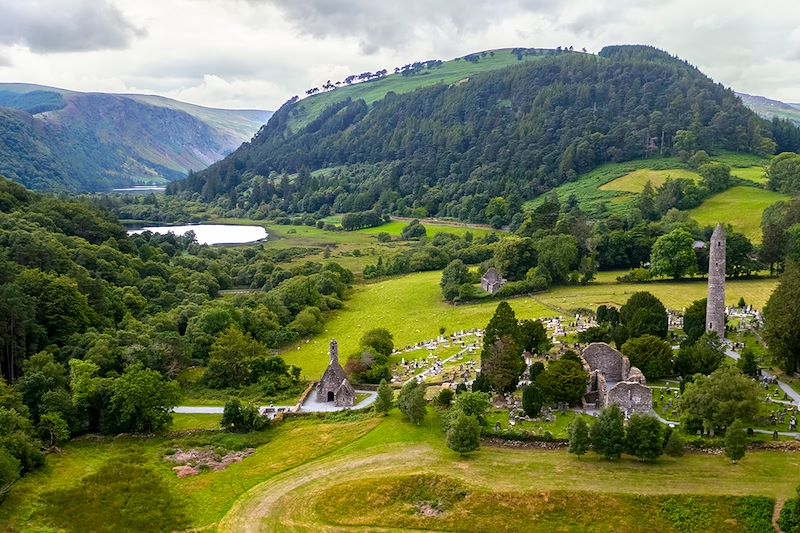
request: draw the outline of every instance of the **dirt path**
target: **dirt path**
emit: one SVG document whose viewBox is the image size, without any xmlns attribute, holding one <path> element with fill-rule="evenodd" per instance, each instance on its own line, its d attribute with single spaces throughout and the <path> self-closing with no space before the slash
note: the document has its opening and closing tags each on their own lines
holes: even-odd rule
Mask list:
<svg viewBox="0 0 800 533">
<path fill-rule="evenodd" d="M 297 530 L 321 531 L 320 524 L 315 522 L 311 516 L 301 522 L 278 514 L 291 504 L 292 492 L 301 487 L 334 476 L 343 480 L 352 477 L 363 477 L 365 473 L 372 475 L 394 471 L 418 468 L 430 462 L 431 451 L 429 447 L 423 445 L 413 446 L 392 446 L 381 452 L 367 451 L 361 453 L 362 457 L 355 458 L 352 454 L 341 455 L 337 453 L 335 457 L 325 457 L 282 473 L 252 488 L 238 499 L 219 524 L 217 529 L 219 533 L 257 533 L 263 531 L 275 531 L 278 524 L 281 530 L 299 531 Z M 323 531 L 343 531 L 350 528 L 332 527 Z M 392 531 L 388 529 L 372 529 L 372 531 Z M 289 501 L 282 501 L 285 497 Z"/>
<path fill-rule="evenodd" d="M 785 503 L 785 499 L 781 498 L 778 498 L 775 505 L 772 520 L 774 530 L 778 533 L 782 533 L 780 528 L 778 522 L 780 515 Z"/>
</svg>

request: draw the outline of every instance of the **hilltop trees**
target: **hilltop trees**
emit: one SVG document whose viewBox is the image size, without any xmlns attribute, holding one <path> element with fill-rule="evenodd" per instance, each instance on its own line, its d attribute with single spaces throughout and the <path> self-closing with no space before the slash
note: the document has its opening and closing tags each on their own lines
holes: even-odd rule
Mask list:
<svg viewBox="0 0 800 533">
<path fill-rule="evenodd" d="M 666 338 L 668 330 L 668 316 L 665 308 L 659 299 L 648 292 L 642 291 L 632 295 L 620 310 L 620 323 L 614 331 L 614 340 L 619 347 L 628 339 L 648 334 L 661 338 Z"/>
</svg>

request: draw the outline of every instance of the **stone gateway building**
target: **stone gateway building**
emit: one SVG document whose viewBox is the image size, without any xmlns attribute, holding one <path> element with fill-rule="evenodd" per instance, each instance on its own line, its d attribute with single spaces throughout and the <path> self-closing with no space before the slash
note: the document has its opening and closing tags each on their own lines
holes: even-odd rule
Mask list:
<svg viewBox="0 0 800 533">
<path fill-rule="evenodd" d="M 590 375 L 584 402 L 587 407 L 604 408 L 610 405 L 618 405 L 626 417 L 635 414 L 649 414 L 652 410 L 652 391 L 647 387 L 645 377 L 637 367 L 631 367 L 628 358 L 605 343 L 592 343 L 583 351 L 582 356 L 584 367 Z"/>
<path fill-rule="evenodd" d="M 319 402 L 333 402 L 336 407 L 353 407 L 355 399 L 355 392 L 339 362 L 338 355 L 338 346 L 336 341 L 332 340 L 330 344 L 329 355 L 329 364 L 322 377 L 316 387 L 316 400 Z"/>
<path fill-rule="evenodd" d="M 494 267 L 490 267 L 481 278 L 481 288 L 486 292 L 490 294 L 495 294 L 506 283 L 505 279 L 501 277 Z"/>
</svg>

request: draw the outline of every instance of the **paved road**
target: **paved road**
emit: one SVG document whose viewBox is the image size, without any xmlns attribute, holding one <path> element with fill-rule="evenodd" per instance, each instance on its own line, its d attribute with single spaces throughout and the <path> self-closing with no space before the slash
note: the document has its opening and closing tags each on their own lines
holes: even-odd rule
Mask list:
<svg viewBox="0 0 800 533">
<path fill-rule="evenodd" d="M 792 400 L 793 405 L 800 407 L 800 394 L 787 384 L 779 380 L 776 381 L 778 385 Z M 725 352 L 727 356 L 737 361 L 740 359 L 739 353 L 728 347 Z M 767 377 L 776 377 L 768 371 L 762 370 L 762 374 Z"/>
<path fill-rule="evenodd" d="M 327 402 L 316 402 L 310 393 L 299 412 L 331 412 L 343 410 L 348 408 L 342 407 L 337 407 Z M 215 406 L 178 406 L 173 409 L 173 413 L 184 414 L 221 414 L 225 411 L 223 407 Z M 363 409 L 374 403 L 378 393 L 374 391 L 356 390 L 356 394 L 366 394 L 369 396 L 350 409 Z M 273 414 L 277 412 L 293 412 L 295 408 L 294 404 L 293 406 L 259 406 L 261 413 Z"/>
</svg>

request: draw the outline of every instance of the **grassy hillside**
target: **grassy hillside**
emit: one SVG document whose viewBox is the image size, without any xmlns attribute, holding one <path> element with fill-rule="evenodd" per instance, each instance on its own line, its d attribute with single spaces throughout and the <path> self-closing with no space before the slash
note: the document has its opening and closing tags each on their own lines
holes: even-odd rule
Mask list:
<svg viewBox="0 0 800 533">
<path fill-rule="evenodd" d="M 592 216 L 607 212 L 623 215 L 649 180 L 654 187 L 660 186 L 668 177 L 699 180 L 699 175 L 677 158 L 655 158 L 621 163 L 611 163 L 579 176 L 575 180 L 555 188 L 560 200 L 564 201 L 572 195 L 577 197 L 582 208 Z M 753 239 L 760 239 L 760 217 L 766 207 L 787 197 L 761 189 L 766 182 L 765 169 L 769 159 L 748 154 L 726 152 L 713 155 L 710 159 L 730 165 L 733 176 L 752 183 L 753 187 L 735 187 L 735 192 L 708 199 L 703 205 L 691 211 L 691 216 L 702 224 L 720 221 L 730 223 L 746 232 Z M 544 200 L 543 196 L 526 203 L 525 209 L 533 209 Z M 722 207 L 729 204 L 729 208 Z"/>
<path fill-rule="evenodd" d="M 616 462 L 603 461 L 593 454 L 578 458 L 562 450 L 497 448 L 485 446 L 465 460 L 446 448 L 437 416 L 430 412 L 420 426 L 412 426 L 395 410 L 386 417 L 356 416 L 344 421 L 292 420 L 265 432 L 241 435 L 205 431 L 152 438 L 87 439 L 70 443 L 59 453 L 48 456 L 48 467 L 17 482 L 0 508 L 0 529 L 11 533 L 29 531 L 144 533 L 178 530 L 231 532 L 254 531 L 424 530 L 477 532 L 540 531 L 695 532 L 717 531 L 761 533 L 768 531 L 773 501 L 791 497 L 800 478 L 793 453 L 770 451 L 751 453 L 734 466 L 721 454 L 690 453 L 679 459 L 663 457 L 649 464 L 627 456 Z M 256 447 L 255 454 L 221 471 L 207 471 L 179 480 L 162 457 L 177 450 L 206 445 L 218 447 Z M 420 512 L 426 502 L 436 513 Z"/>
<path fill-rule="evenodd" d="M 545 56 L 525 55 L 519 61 L 516 56 L 510 53 L 511 49 L 499 49 L 477 53 L 482 56 L 478 62 L 472 62 L 459 58 L 444 62 L 441 66 L 430 69 L 425 69 L 415 75 L 405 76 L 399 73 L 394 73 L 382 78 L 339 88 L 331 91 L 317 94 L 303 99 L 296 107 L 289 121 L 290 127 L 294 132 L 305 126 L 326 108 L 335 103 L 350 98 L 354 100 L 362 99 L 369 105 L 381 99 L 389 92 L 401 94 L 437 84 L 449 84 L 465 81 L 469 76 L 513 65 L 523 61 L 535 60 Z"/>
</svg>

